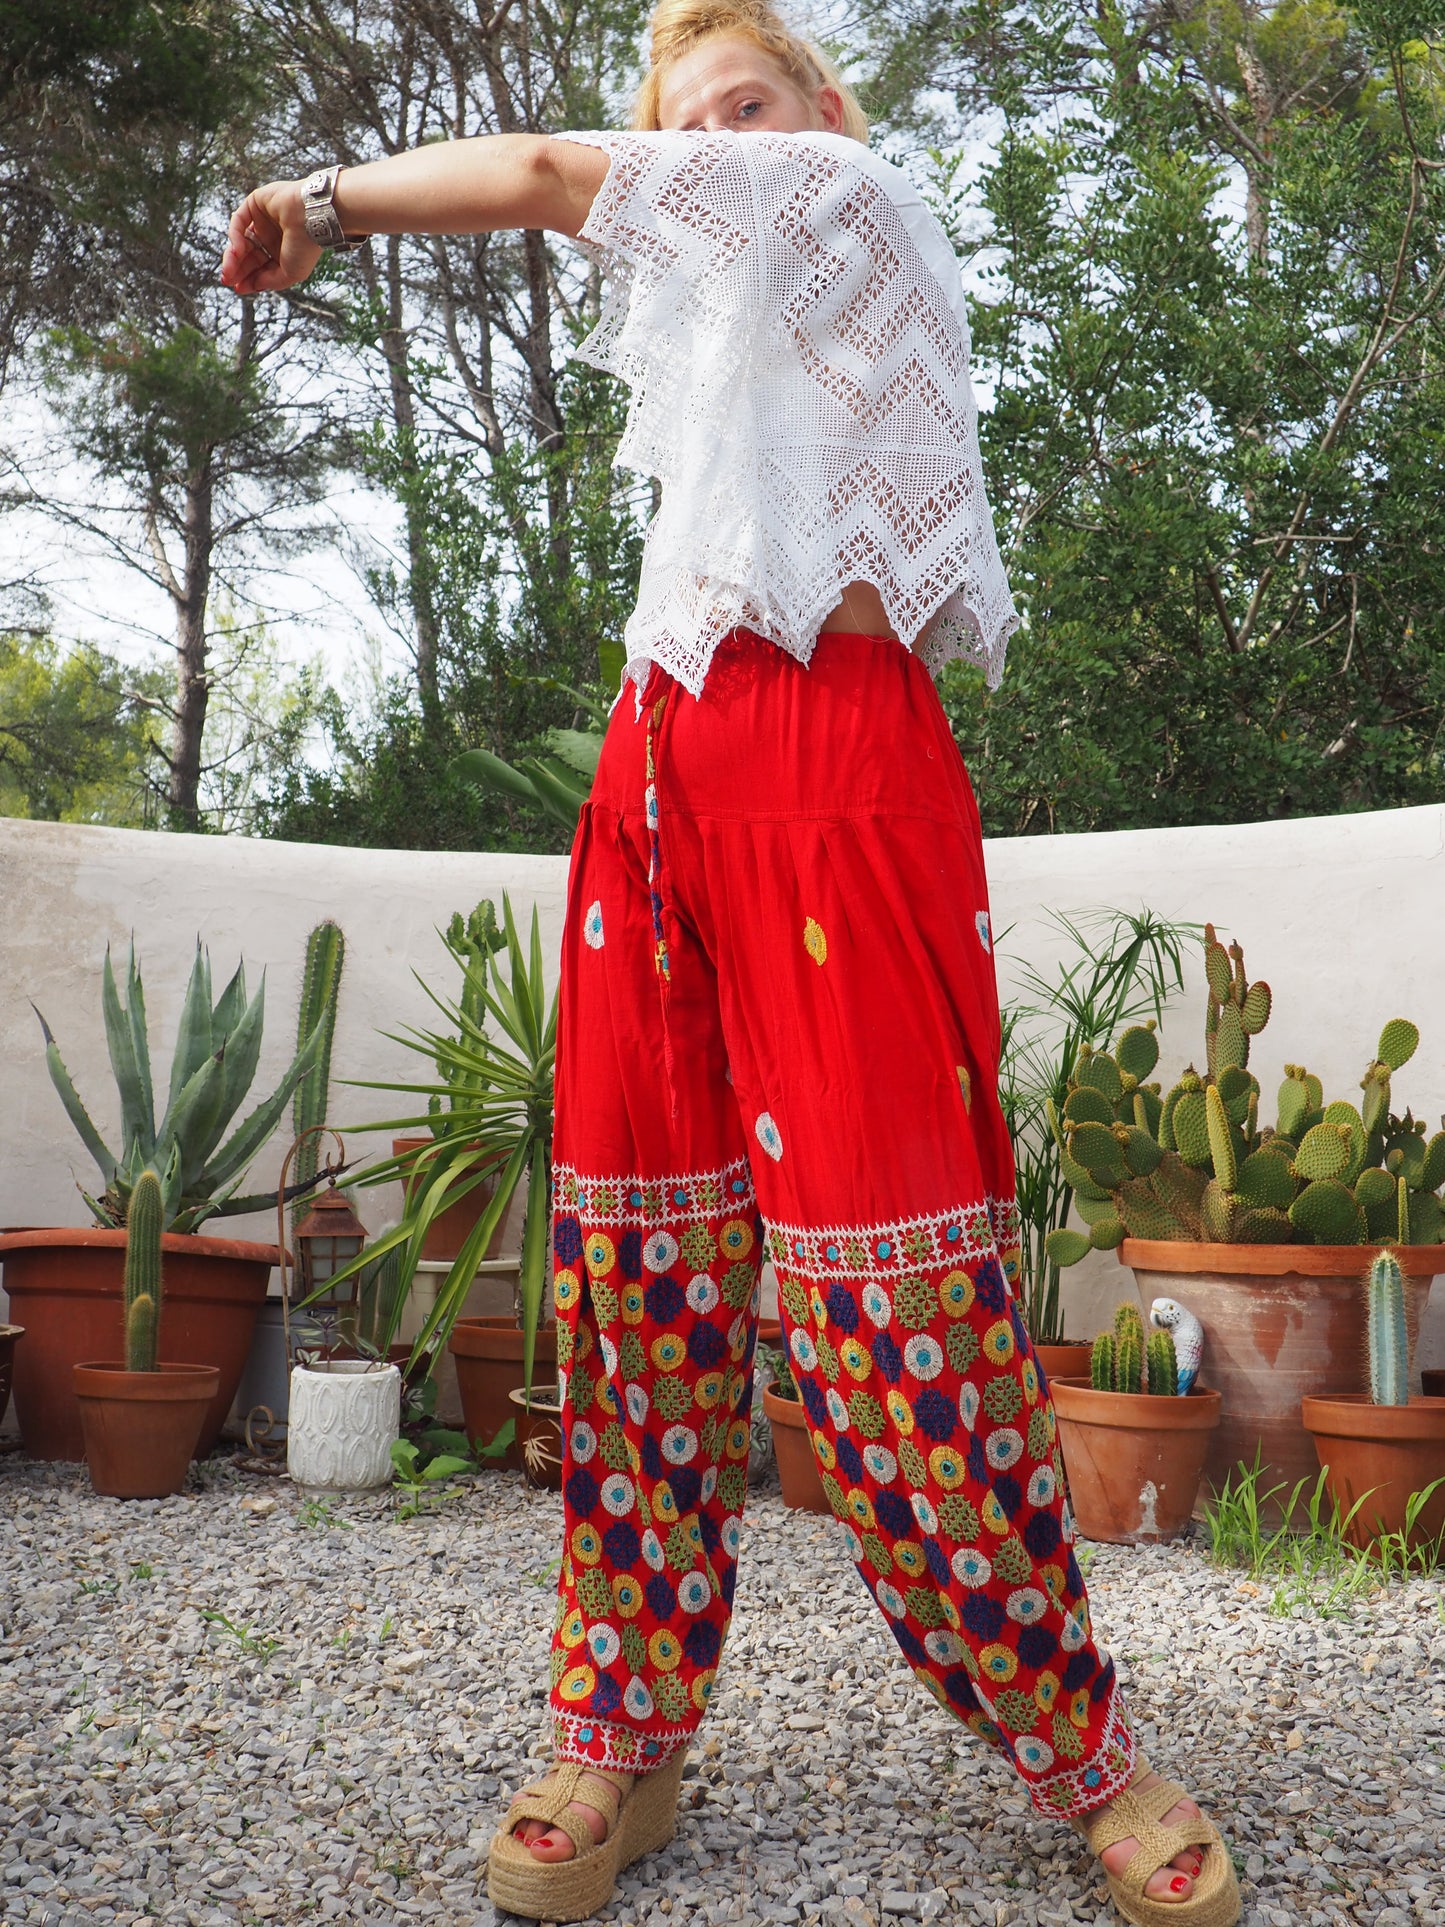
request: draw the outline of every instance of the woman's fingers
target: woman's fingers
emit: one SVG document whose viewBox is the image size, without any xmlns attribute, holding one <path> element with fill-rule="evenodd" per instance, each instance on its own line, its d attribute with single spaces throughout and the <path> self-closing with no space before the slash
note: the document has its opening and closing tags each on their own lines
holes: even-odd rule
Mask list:
<svg viewBox="0 0 1445 1927">
<path fill-rule="evenodd" d="M 312 273 L 322 251 L 305 233 L 300 195 L 292 183 L 274 183 L 250 193 L 232 216 L 219 276 L 223 284 L 239 295 L 276 291 L 299 285 Z"/>
</svg>

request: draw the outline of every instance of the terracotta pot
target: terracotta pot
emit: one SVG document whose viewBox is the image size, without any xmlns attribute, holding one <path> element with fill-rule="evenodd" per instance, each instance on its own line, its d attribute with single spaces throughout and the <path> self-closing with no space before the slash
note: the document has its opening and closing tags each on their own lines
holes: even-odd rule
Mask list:
<svg viewBox="0 0 1445 1927">
<path fill-rule="evenodd" d="M 780 1319 L 759 1318 L 756 1343 L 779 1349 L 782 1345 L 782 1328 Z"/>
<path fill-rule="evenodd" d="M 1332 1397 L 1305 1397 L 1302 1401 L 1302 1421 L 1311 1434 L 1320 1467 L 1326 1468 L 1326 1487 L 1344 1517 L 1357 1500 L 1364 1500 L 1346 1532 L 1352 1544 L 1362 1548 L 1383 1533 L 1404 1532 L 1407 1499 L 1445 1477 L 1445 1398 L 1412 1397 L 1406 1406 L 1375 1406 L 1364 1392 Z M 1409 1540 L 1412 1547 L 1438 1539 L 1445 1526 L 1445 1487 L 1441 1486 L 1422 1510 Z"/>
<path fill-rule="evenodd" d="M 133 1372 L 113 1363 L 76 1363 L 72 1368 L 73 1390 L 83 1435 L 84 1453 L 94 1491 L 103 1496 L 149 1500 L 180 1493 L 216 1392 L 220 1374 L 217 1366 L 162 1362 L 154 1372 Z"/>
<path fill-rule="evenodd" d="M 24 1326 L 0 1324 L 0 1425 L 4 1422 L 10 1395 L 16 1342 L 24 1335 Z"/>
<path fill-rule="evenodd" d="M 1061 1342 L 1053 1344 L 1037 1344 L 1033 1346 L 1034 1355 L 1050 1384 L 1059 1379 L 1074 1378 L 1088 1379 L 1091 1370 L 1092 1344 L 1084 1342 Z"/>
<path fill-rule="evenodd" d="M 806 1410 L 800 1401 L 781 1398 L 768 1386 L 763 1393 L 764 1408 L 772 1427 L 775 1457 L 778 1465 L 784 1503 L 790 1507 L 832 1516 L 832 1508 L 824 1492 L 819 1469 L 813 1451 Z"/>
<path fill-rule="evenodd" d="M 35 1459 L 79 1460 L 85 1450 L 72 1373 L 75 1364 L 120 1353 L 123 1343 L 122 1293 L 126 1232 L 85 1226 L 0 1235 L 5 1287 L 13 1312 L 22 1319 L 28 1335 L 15 1357 L 14 1398 L 24 1448 Z M 168 1232 L 162 1239 L 164 1300 L 159 1346 L 162 1363 L 186 1362 L 218 1369 L 217 1388 L 201 1428 L 196 1455 L 204 1457 L 218 1441 L 249 1352 L 255 1321 L 278 1253 L 274 1245 Z"/>
<path fill-rule="evenodd" d="M 1300 1479 L 1312 1486 L 1318 1471 L 1313 1447 L 1299 1416 L 1302 1396 L 1353 1392 L 1358 1388 L 1365 1349 L 1365 1304 L 1360 1285 L 1371 1251 L 1363 1246 L 1229 1245 L 1125 1240 L 1118 1257 L 1135 1272 L 1146 1316 L 1153 1297 L 1174 1296 L 1199 1318 L 1206 1334 L 1202 1373 L 1222 1395 L 1223 1417 L 1205 1460 L 1205 1478 L 1216 1489 L 1259 1453 L 1263 1468 L 1259 1490 L 1283 1484 L 1285 1498 Z M 1415 1330 L 1435 1273 L 1445 1271 L 1445 1246 L 1399 1247 L 1397 1254 L 1407 1280 L 1407 1311 Z M 1266 1510 L 1277 1521 L 1278 1503 Z"/>
<path fill-rule="evenodd" d="M 445 1208 L 431 1223 L 423 1241 L 421 1256 L 424 1260 L 452 1262 L 461 1253 L 466 1241 L 489 1205 L 495 1189 L 495 1180 L 487 1180 L 463 1197 Z M 392 1142 L 393 1155 L 398 1157 L 419 1152 L 434 1143 L 432 1137 L 396 1137 Z M 500 1253 L 503 1226 L 499 1223 L 483 1255 L 483 1260 L 497 1257 Z"/>
<path fill-rule="evenodd" d="M 290 1378 L 286 1468 L 294 1484 L 306 1490 L 366 1491 L 388 1484 L 394 1474 L 389 1450 L 400 1434 L 401 1372 L 393 1363 L 377 1367 L 366 1361 L 333 1359 L 293 1368 Z"/>
<path fill-rule="evenodd" d="M 1220 1423 L 1221 1394 L 1197 1387 L 1185 1398 L 1095 1391 L 1086 1380 L 1059 1380 L 1051 1388 L 1075 1521 L 1084 1537 L 1109 1543 L 1150 1544 L 1175 1537 L 1185 1529 L 1191 1516 L 1211 1436 Z"/>
<path fill-rule="evenodd" d="M 509 1394 L 510 1414 L 516 1421 L 516 1443 L 522 1472 L 528 1484 L 540 1490 L 561 1491 L 563 1464 L 562 1408 L 557 1384 L 533 1384 L 530 1397 L 522 1386 L 514 1387 Z"/>
<path fill-rule="evenodd" d="M 463 1429 L 476 1447 L 490 1444 L 507 1419 L 515 1416 L 509 1399 L 513 1390 L 523 1386 L 523 1335 L 513 1320 L 502 1318 L 463 1318 L 456 1322 L 447 1348 L 455 1364 L 463 1417 Z M 537 1332 L 534 1356 L 534 1391 L 539 1382 L 555 1381 L 557 1367 L 556 1326 L 545 1326 Z M 485 1464 L 524 1469 L 518 1435 L 503 1460 L 487 1460 Z"/>
</svg>

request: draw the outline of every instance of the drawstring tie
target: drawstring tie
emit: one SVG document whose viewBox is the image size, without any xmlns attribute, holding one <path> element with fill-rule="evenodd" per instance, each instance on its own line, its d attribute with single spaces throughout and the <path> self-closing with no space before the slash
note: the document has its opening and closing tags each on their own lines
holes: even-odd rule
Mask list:
<svg viewBox="0 0 1445 1927">
<path fill-rule="evenodd" d="M 646 784 L 644 800 L 649 843 L 648 879 L 654 943 L 654 964 L 658 983 L 665 1075 L 673 1121 L 677 1120 L 679 1108 L 668 1007 L 671 981 L 671 961 L 666 931 L 661 833 L 661 815 L 657 776 L 661 727 L 667 703 L 666 693 L 653 704 L 648 713 L 646 736 Z"/>
</svg>

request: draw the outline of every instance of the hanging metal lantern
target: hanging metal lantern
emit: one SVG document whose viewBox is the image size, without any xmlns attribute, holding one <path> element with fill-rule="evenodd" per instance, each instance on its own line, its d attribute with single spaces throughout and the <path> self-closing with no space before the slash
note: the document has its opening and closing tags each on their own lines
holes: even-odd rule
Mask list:
<svg viewBox="0 0 1445 1927">
<path fill-rule="evenodd" d="M 309 1211 L 295 1229 L 294 1239 L 304 1295 L 310 1296 L 362 1252 L 369 1233 L 332 1179 L 325 1190 L 315 1198 Z M 349 1280 L 349 1300 L 356 1300 L 357 1278 Z"/>
</svg>

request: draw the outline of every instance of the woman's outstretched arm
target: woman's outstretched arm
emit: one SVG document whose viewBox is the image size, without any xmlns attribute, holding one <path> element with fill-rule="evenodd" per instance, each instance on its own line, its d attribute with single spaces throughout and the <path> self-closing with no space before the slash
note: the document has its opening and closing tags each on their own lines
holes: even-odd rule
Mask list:
<svg viewBox="0 0 1445 1927">
<path fill-rule="evenodd" d="M 511 228 L 546 228 L 576 237 L 607 172 L 608 158 L 602 150 L 540 135 L 514 134 L 435 143 L 373 163 L 343 169 L 334 191 L 334 208 L 346 233 L 469 233 Z M 305 233 L 301 180 L 272 182 L 252 192 L 232 216 L 221 272 L 222 283 L 242 296 L 285 289 L 306 280 L 323 252 Z"/>
</svg>

